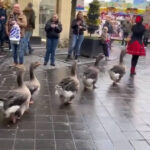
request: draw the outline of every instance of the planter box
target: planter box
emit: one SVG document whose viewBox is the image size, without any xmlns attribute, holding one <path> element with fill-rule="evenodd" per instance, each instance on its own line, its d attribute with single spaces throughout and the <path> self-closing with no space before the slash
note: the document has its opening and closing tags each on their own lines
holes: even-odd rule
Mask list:
<svg viewBox="0 0 150 150">
<path fill-rule="evenodd" d="M 80 54 L 82 55 L 80 56 L 90 57 L 91 57 L 91 58 L 96 56 L 100 53 L 103 53 L 102 45 L 100 41 L 100 39 L 96 38 L 86 38 L 86 36 L 82 44 Z"/>
</svg>

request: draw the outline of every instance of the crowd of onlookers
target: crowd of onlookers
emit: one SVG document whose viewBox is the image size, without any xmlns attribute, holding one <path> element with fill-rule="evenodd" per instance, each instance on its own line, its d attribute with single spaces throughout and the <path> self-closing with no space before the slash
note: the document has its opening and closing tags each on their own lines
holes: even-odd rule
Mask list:
<svg viewBox="0 0 150 150">
<path fill-rule="evenodd" d="M 30 39 L 35 28 L 35 13 L 33 9 L 33 5 L 32 3 L 28 3 L 28 4 L 24 10 L 21 10 L 21 8 L 19 4 L 14 4 L 11 12 L 8 15 L 6 10 L 3 6 L 3 2 L 1 0 L 0 3 L 0 54 L 2 54 L 4 45 L 4 41 L 8 41 L 10 51 L 12 51 L 14 62 L 13 66 L 19 65 L 23 65 L 24 63 L 24 55 L 27 55 L 32 54 L 33 50 L 30 43 Z M 61 22 L 60 22 L 57 14 L 53 14 L 51 18 L 46 22 L 45 29 L 47 41 L 46 44 L 46 51 L 44 61 L 44 65 L 47 65 L 50 59 L 50 64 L 51 66 L 55 66 L 55 55 L 56 49 L 58 45 L 60 34 L 62 32 L 63 28 Z M 77 61 L 80 54 L 80 50 L 82 43 L 84 39 L 84 31 L 88 30 L 84 19 L 83 14 L 80 10 L 76 16 L 71 25 L 72 32 L 72 36 L 67 56 L 66 61 L 68 61 L 74 57 L 75 61 L 76 59 Z M 115 32 L 120 32 L 118 31 L 114 31 L 113 22 L 112 24 L 111 18 L 107 19 L 106 20 L 102 26 L 102 31 L 100 35 L 100 39 L 103 50 L 107 60 L 109 56 L 111 48 L 112 38 L 112 34 Z M 122 30 L 122 45 L 127 45 L 127 37 L 131 37 L 132 31 L 132 27 L 136 22 L 136 17 L 131 19 L 130 17 L 125 17 L 123 18 L 125 19 L 120 22 L 120 30 Z M 145 28 L 146 32 L 144 34 L 144 38 L 143 40 L 146 47 L 148 43 L 149 33 L 149 25 L 145 23 Z"/>
<path fill-rule="evenodd" d="M 14 64 L 12 65 L 23 65 L 24 61 L 24 55 L 27 55 L 32 53 L 33 49 L 31 48 L 30 39 L 32 35 L 33 31 L 35 27 L 35 12 L 34 12 L 32 3 L 28 3 L 28 4 L 24 10 L 21 10 L 21 8 L 19 4 L 14 4 L 12 10 L 9 14 L 7 14 L 7 10 L 4 8 L 3 3 L 4 2 L 0 1 L 0 47 L 1 45 L 0 53 L 2 56 L 4 48 L 4 43 L 5 41 L 8 42 L 10 52 L 11 50 L 13 55 L 14 60 Z"/>
</svg>

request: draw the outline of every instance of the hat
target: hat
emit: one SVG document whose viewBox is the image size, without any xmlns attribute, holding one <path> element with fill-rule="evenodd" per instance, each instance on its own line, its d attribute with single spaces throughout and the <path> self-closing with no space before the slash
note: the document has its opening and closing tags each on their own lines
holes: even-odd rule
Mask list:
<svg viewBox="0 0 150 150">
<path fill-rule="evenodd" d="M 136 19 L 136 23 L 142 23 L 143 19 L 141 16 L 137 16 Z"/>
</svg>

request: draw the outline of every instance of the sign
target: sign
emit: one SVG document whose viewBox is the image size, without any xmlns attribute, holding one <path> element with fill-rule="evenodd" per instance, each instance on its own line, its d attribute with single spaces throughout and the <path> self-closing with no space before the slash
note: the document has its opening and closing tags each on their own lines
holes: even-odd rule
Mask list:
<svg viewBox="0 0 150 150">
<path fill-rule="evenodd" d="M 77 0 L 77 4 L 76 9 L 79 10 L 84 10 L 84 0 Z"/>
</svg>

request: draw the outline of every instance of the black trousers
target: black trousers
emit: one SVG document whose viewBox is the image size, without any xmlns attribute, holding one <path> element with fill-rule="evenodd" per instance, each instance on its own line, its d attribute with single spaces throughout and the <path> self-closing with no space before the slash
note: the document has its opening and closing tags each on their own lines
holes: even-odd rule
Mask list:
<svg viewBox="0 0 150 150">
<path fill-rule="evenodd" d="M 149 45 L 148 44 L 148 37 L 144 37 L 143 41 L 145 46 Z"/>
<path fill-rule="evenodd" d="M 109 56 L 107 44 L 105 43 L 103 43 L 102 46 L 105 57 L 108 57 Z"/>
<path fill-rule="evenodd" d="M 136 67 L 139 57 L 138 55 L 134 55 L 132 56 L 131 65 L 132 67 Z"/>
<path fill-rule="evenodd" d="M 125 38 L 127 38 L 129 34 L 128 32 L 124 32 L 123 34 L 122 45 L 121 43 L 122 47 L 124 44 L 126 47 L 127 43 L 127 41 L 126 43 Z"/>
</svg>

